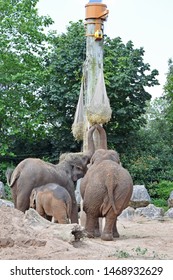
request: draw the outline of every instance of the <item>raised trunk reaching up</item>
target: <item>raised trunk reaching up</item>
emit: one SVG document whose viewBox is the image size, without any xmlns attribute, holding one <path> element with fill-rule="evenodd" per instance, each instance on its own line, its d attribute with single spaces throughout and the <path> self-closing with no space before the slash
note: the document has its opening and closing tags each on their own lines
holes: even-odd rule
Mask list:
<svg viewBox="0 0 173 280">
<path fill-rule="evenodd" d="M 93 134 L 96 128 L 96 126 L 91 126 L 88 131 L 87 136 L 87 151 L 84 152 L 84 154 L 86 157 L 87 155 L 89 162 L 91 158 L 95 151 L 95 147 L 93 138 Z"/>
<path fill-rule="evenodd" d="M 96 125 L 95 126 L 99 133 L 100 137 L 100 145 L 99 149 L 106 149 L 107 151 L 107 137 L 106 133 L 104 129 L 101 125 L 98 124 Z"/>
</svg>

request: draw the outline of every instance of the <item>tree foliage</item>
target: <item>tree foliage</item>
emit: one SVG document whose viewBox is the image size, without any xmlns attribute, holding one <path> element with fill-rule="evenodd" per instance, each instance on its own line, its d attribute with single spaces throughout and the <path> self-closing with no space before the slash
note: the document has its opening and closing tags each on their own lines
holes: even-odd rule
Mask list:
<svg viewBox="0 0 173 280">
<path fill-rule="evenodd" d="M 46 64 L 48 57 L 48 43 L 51 39 L 51 35 L 46 35 L 43 29 L 53 23 L 50 17 L 39 17 L 37 12 L 36 5 L 39 0 L 0 0 L 0 7 L 1 12 L 0 17 L 0 143 L 0 155 L 11 155 L 11 148 L 18 145 L 19 149 L 14 153 L 25 152 L 26 146 L 34 140 L 42 138 L 45 130 L 42 104 L 39 94 L 40 89 L 44 84 L 48 77 L 49 70 Z"/>
<path fill-rule="evenodd" d="M 50 132 L 52 140 L 55 150 L 55 154 L 59 154 L 61 152 L 80 150 L 80 145 L 74 141 L 73 136 L 71 132 L 71 128 L 75 112 L 79 94 L 82 75 L 82 68 L 85 57 L 85 33 L 82 22 L 80 21 L 77 23 L 71 23 L 67 29 L 67 33 L 63 33 L 55 38 L 54 43 L 54 49 L 50 57 L 50 62 L 51 72 L 49 81 L 42 91 L 41 96 L 45 105 L 45 112 L 48 121 L 52 128 Z"/>
<path fill-rule="evenodd" d="M 168 105 L 164 98 L 158 98 L 148 104 L 147 111 L 145 115 L 147 121 L 147 125 L 141 128 L 136 134 L 135 141 L 134 140 L 129 143 L 126 153 L 122 157 L 123 162 L 130 172 L 136 184 L 144 184 L 148 186 L 151 184 L 157 184 L 162 180 L 173 181 L 173 146 L 171 145 L 172 139 L 172 135 L 169 128 L 169 125 L 165 117 L 166 109 Z"/>
<path fill-rule="evenodd" d="M 70 22 L 66 32 L 59 35 L 45 33 L 43 29 L 53 23 L 49 17 L 39 17 L 36 8 L 37 0 L 6 0 L 0 1 L 2 13 L 0 29 L 0 46 L 2 50 L 0 57 L 0 133 L 0 152 L 7 157 L 12 152 L 18 157 L 18 161 L 29 156 L 37 156 L 42 157 L 47 154 L 57 160 L 61 152 L 72 151 L 79 151 L 82 144 L 75 141 L 71 132 L 71 128 L 73 121 L 80 90 L 83 65 L 86 58 L 86 45 L 85 30 L 82 21 L 75 23 Z M 112 108 L 112 120 L 105 126 L 108 136 L 108 143 L 110 148 L 114 148 L 123 155 L 127 155 L 136 139 L 136 133 L 145 122 L 144 114 L 146 109 L 146 104 L 151 98 L 150 94 L 146 91 L 146 87 L 157 85 L 158 70 L 150 70 L 150 65 L 143 62 L 144 52 L 143 48 L 136 49 L 131 41 L 125 44 L 118 38 L 112 39 L 104 37 L 104 73 L 107 92 Z M 134 155 L 141 150 L 139 142 L 133 147 Z M 124 157 L 124 162 L 128 164 L 128 160 Z M 136 160 L 129 156 L 129 160 Z"/>
<path fill-rule="evenodd" d="M 166 82 L 164 88 L 164 97 L 167 101 L 169 105 L 167 108 L 166 113 L 166 117 L 170 125 L 172 132 L 173 130 L 173 63 L 172 59 L 169 59 L 168 64 L 168 71 L 166 79 Z"/>
<path fill-rule="evenodd" d="M 106 127 L 108 134 L 108 140 L 114 148 L 118 148 L 119 152 L 125 151 L 125 146 L 128 145 L 128 140 L 145 122 L 144 114 L 146 110 L 146 102 L 151 99 L 151 95 L 146 91 L 146 87 L 150 87 L 158 84 L 156 77 L 158 74 L 158 70 L 150 70 L 150 65 L 143 61 L 144 52 L 143 48 L 138 49 L 134 48 L 133 44 L 130 40 L 126 45 L 122 43 L 120 38 L 111 39 L 106 37 L 104 48 L 104 69 L 107 88 L 108 95 L 110 99 L 110 103 L 113 110 L 112 118 Z"/>
<path fill-rule="evenodd" d="M 107 91 L 113 112 L 111 121 L 105 126 L 108 136 L 109 146 L 116 148 L 119 152 L 124 151 L 124 148 L 128 141 L 129 136 L 139 129 L 144 122 L 143 116 L 146 106 L 146 101 L 151 99 L 151 95 L 144 88 L 158 84 L 156 77 L 159 74 L 157 70 L 150 71 L 150 65 L 143 62 L 144 49 L 135 49 L 131 41 L 124 45 L 120 38 L 111 39 L 106 37 L 104 41 L 104 72 Z M 78 147 L 70 133 L 80 89 L 83 64 L 85 60 L 85 47 L 86 40 L 84 34 L 85 30 L 81 21 L 77 23 L 71 23 L 67 29 L 67 33 L 58 36 L 55 42 L 54 51 L 52 55 L 50 63 L 52 68 L 51 78 L 46 88 L 42 93 L 42 98 L 49 106 L 49 120 L 52 124 L 53 130 L 57 127 L 60 132 L 59 136 L 63 140 L 63 144 L 59 147 L 62 151 Z"/>
</svg>

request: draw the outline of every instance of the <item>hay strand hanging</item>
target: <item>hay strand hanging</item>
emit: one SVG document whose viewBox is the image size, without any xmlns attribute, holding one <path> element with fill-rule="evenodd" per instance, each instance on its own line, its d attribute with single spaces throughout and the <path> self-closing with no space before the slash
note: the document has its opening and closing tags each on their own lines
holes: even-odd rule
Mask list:
<svg viewBox="0 0 173 280">
<path fill-rule="evenodd" d="M 109 99 L 107 95 L 104 79 L 103 70 L 101 69 L 99 74 L 98 79 L 96 86 L 95 91 L 91 99 L 90 103 L 87 107 L 87 116 L 88 120 L 91 125 L 98 124 L 103 124 L 109 122 L 109 121 L 111 118 L 112 111 L 110 105 Z"/>
<path fill-rule="evenodd" d="M 79 97 L 77 105 L 75 114 L 74 121 L 72 125 L 72 133 L 74 137 L 77 141 L 83 140 L 84 124 L 84 104 L 83 97 L 84 99 L 83 93 L 84 89 L 83 88 L 83 82 L 82 80 L 81 87 Z"/>
</svg>

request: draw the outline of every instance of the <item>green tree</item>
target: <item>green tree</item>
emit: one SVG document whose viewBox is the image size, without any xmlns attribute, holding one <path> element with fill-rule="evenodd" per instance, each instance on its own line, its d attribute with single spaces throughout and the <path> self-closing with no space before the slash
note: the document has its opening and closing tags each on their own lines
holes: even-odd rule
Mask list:
<svg viewBox="0 0 173 280">
<path fill-rule="evenodd" d="M 171 144 L 172 135 L 169 128 L 169 124 L 165 117 L 166 109 L 168 105 L 164 98 L 157 98 L 148 104 L 147 110 L 145 116 L 147 122 L 146 126 L 142 127 L 136 134 L 135 141 L 130 141 L 130 142 L 126 151 L 126 154 L 123 154 L 122 159 L 123 163 L 127 168 L 130 172 L 136 184 L 144 184 L 147 186 L 154 182 L 159 182 L 163 180 L 171 181 L 173 177 L 172 164 L 173 166 L 173 148 Z"/>
<path fill-rule="evenodd" d="M 125 152 L 129 137 L 144 124 L 145 120 L 143 116 L 146 106 L 146 101 L 150 100 L 151 96 L 144 88 L 158 84 L 156 77 L 159 74 L 157 70 L 150 71 L 150 65 L 143 62 L 144 49 L 135 49 L 131 41 L 124 45 L 120 38 L 111 39 L 106 37 L 104 41 L 104 72 L 107 91 L 113 112 L 111 121 L 105 126 L 108 136 L 109 146 L 115 148 L 120 152 Z M 52 125 L 52 139 L 55 139 L 60 145 L 56 148 L 60 151 L 65 151 L 73 149 L 79 149 L 79 145 L 75 142 L 71 133 L 70 133 L 80 89 L 83 64 L 85 60 L 86 46 L 85 32 L 83 24 L 80 20 L 78 23 L 70 23 L 67 32 L 58 36 L 55 42 L 54 50 L 50 62 L 52 69 L 50 81 L 42 93 L 42 98 L 48 106 L 49 113 L 45 113 L 48 117 L 49 121 Z"/>
<path fill-rule="evenodd" d="M 173 63 L 172 59 L 169 59 L 168 64 L 168 71 L 166 79 L 166 82 L 164 88 L 164 97 L 167 101 L 169 105 L 167 108 L 166 113 L 166 117 L 170 125 L 171 130 L 173 131 Z"/>
<path fill-rule="evenodd" d="M 75 142 L 71 132 L 71 128 L 78 100 L 80 89 L 82 74 L 82 69 L 85 58 L 85 50 L 86 46 L 85 41 L 85 30 L 82 21 L 75 23 L 70 22 L 67 28 L 67 32 L 57 36 L 54 42 L 54 50 L 51 55 L 50 60 L 51 73 L 49 81 L 42 92 L 42 99 L 45 104 L 45 112 L 48 121 L 52 128 L 48 135 L 51 137 L 54 148 L 54 156 L 58 157 L 60 152 L 73 151 L 80 150 L 82 144 Z"/>
<path fill-rule="evenodd" d="M 15 16 L 18 11 L 20 15 L 23 8 L 27 16 L 31 15 L 31 21 L 34 27 L 33 32 L 29 33 L 30 44 L 26 44 L 26 51 L 22 49 L 22 44 L 20 41 L 20 54 L 16 51 L 6 49 L 6 53 L 17 59 L 16 66 L 8 69 L 10 80 L 6 80 L 2 81 L 1 91 L 3 95 L 0 107 L 3 111 L 0 115 L 2 119 L 5 115 L 1 129 L 4 135 L 11 136 L 11 147 L 17 143 L 24 148 L 26 158 L 35 148 L 39 151 L 38 155 L 41 155 L 41 151 L 53 152 L 56 159 L 58 158 L 60 152 L 71 151 L 79 151 L 82 143 L 77 143 L 72 136 L 71 129 L 79 95 L 82 75 L 82 70 L 86 52 L 86 45 L 85 30 L 82 21 L 75 23 L 70 23 L 67 29 L 67 32 L 57 36 L 48 37 L 43 33 L 42 28 L 52 22 L 50 19 L 38 17 L 35 5 L 37 1 L 22 0 L 20 1 L 13 1 L 14 6 L 10 6 L 11 15 Z M 111 122 L 105 126 L 108 136 L 109 147 L 115 148 L 120 152 L 125 153 L 134 132 L 139 129 L 144 122 L 143 112 L 145 112 L 146 102 L 151 98 L 150 94 L 145 91 L 145 87 L 149 86 L 153 86 L 158 83 L 156 77 L 158 73 L 156 70 L 151 71 L 149 65 L 143 62 L 144 49 L 135 49 L 131 41 L 124 45 L 120 38 L 111 39 L 106 37 L 104 41 L 104 72 L 108 96 L 109 96 L 113 113 Z M 35 64 L 32 64 L 29 58 L 27 65 L 21 58 L 27 56 L 28 51 Z M 48 52 L 46 43 L 50 38 L 54 48 Z M 15 12 L 14 7 L 19 3 L 30 3 L 30 6 L 20 6 Z M 9 31 L 18 30 L 20 21 L 18 18 L 12 25 L 17 28 Z M 4 23 L 4 31 L 7 38 L 9 33 L 8 29 L 8 25 Z M 39 29 L 37 41 L 32 41 L 33 37 Z M 13 68 L 16 69 L 14 75 L 10 72 Z M 3 61 L 2 65 L 8 66 L 8 63 Z M 7 104 L 8 111 L 3 110 Z M 17 153 L 22 153 L 18 148 Z M 31 75 L 27 75 L 27 69 Z M 0 33 L 3 34 L 3 28 Z M 9 0 L 8 3 L 13 3 Z M 24 67 L 23 71 L 20 70 Z"/>
<path fill-rule="evenodd" d="M 20 148 L 20 153 L 27 151 L 27 144 L 44 139 L 45 123 L 45 119 L 43 113 L 42 103 L 40 97 L 40 89 L 47 80 L 49 75 L 49 68 L 45 65 L 48 59 L 49 45 L 52 35 L 50 34 L 46 35 L 43 29 L 53 23 L 50 17 L 40 17 L 37 12 L 36 5 L 39 0 L 0 0 L 0 87 L 0 155 L 11 155 L 11 148 L 16 154 Z M 18 149 L 15 151 L 14 147 L 18 145 Z"/>
<path fill-rule="evenodd" d="M 150 65 L 143 62 L 144 48 L 135 49 L 132 42 L 130 40 L 126 45 L 122 43 L 121 38 L 109 39 L 111 38 L 106 38 L 104 46 L 104 70 L 106 81 L 107 90 L 110 100 L 111 107 L 113 112 L 111 121 L 107 124 L 106 128 L 108 135 L 108 140 L 112 148 L 117 148 L 120 152 L 124 152 L 129 141 L 133 135 L 140 127 L 146 123 L 145 120 L 144 115 L 146 108 L 146 102 L 151 99 L 151 95 L 146 91 L 146 87 L 151 87 L 158 84 L 156 77 L 158 74 L 158 70 L 150 70 Z"/>
</svg>

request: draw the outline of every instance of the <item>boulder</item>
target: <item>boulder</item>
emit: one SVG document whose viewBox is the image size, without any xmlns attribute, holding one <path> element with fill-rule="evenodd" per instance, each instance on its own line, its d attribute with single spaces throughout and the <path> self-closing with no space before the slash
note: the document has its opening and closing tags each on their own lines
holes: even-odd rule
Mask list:
<svg viewBox="0 0 173 280">
<path fill-rule="evenodd" d="M 0 207 L 3 206 L 11 207 L 14 208 L 14 203 L 13 202 L 2 199 L 0 199 Z"/>
<path fill-rule="evenodd" d="M 120 219 L 126 219 L 130 220 L 133 219 L 135 212 L 134 208 L 129 206 L 130 207 L 128 207 L 122 211 L 122 212 L 119 216 Z"/>
<path fill-rule="evenodd" d="M 168 200 L 168 204 L 169 208 L 172 208 L 173 206 L 173 190 L 170 194 L 170 196 Z"/>
<path fill-rule="evenodd" d="M 71 243 L 75 241 L 79 241 L 81 238 L 86 237 L 85 229 L 78 224 L 72 223 L 74 224 L 63 224 L 53 223 L 47 220 L 38 214 L 34 209 L 31 208 L 25 212 L 24 217 L 24 224 L 26 228 L 29 228 L 39 232 L 39 237 L 44 239 L 47 234 L 48 234 L 51 239 L 51 235 L 60 239 L 67 242 Z"/>
<path fill-rule="evenodd" d="M 173 207 L 171 208 L 166 212 L 165 211 L 165 216 L 169 218 L 173 218 Z"/>
<path fill-rule="evenodd" d="M 5 191 L 3 182 L 0 181 L 0 198 L 5 198 Z"/>
<path fill-rule="evenodd" d="M 142 207 L 135 210 L 135 215 L 143 216 L 148 218 L 151 219 L 156 219 L 160 218 L 164 216 L 164 210 L 162 208 L 154 206 L 153 204 L 150 204 L 146 207 Z"/>
<path fill-rule="evenodd" d="M 144 185 L 134 185 L 133 187 L 133 191 L 129 204 L 129 206 L 133 207 L 135 209 L 141 207 L 145 207 L 151 203 L 151 199 L 149 195 L 147 190 Z"/>
</svg>

